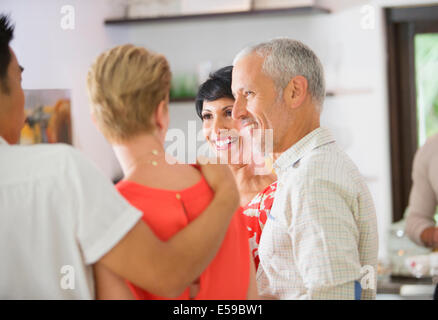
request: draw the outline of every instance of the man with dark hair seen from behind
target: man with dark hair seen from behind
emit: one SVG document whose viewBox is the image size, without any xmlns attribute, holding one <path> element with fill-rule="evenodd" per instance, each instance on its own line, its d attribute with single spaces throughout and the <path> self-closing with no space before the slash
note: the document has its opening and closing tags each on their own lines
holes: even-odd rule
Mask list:
<svg viewBox="0 0 438 320">
<path fill-rule="evenodd" d="M 23 68 L 18 63 L 17 59 L 13 50 L 8 46 L 13 37 L 13 26 L 9 24 L 6 16 L 0 16 L 0 93 L 1 91 L 0 125 L 1 135 L 8 143 L 13 144 L 19 140 L 20 131 L 25 122 L 24 105 L 24 94 L 21 85 L 21 75 Z"/>
</svg>

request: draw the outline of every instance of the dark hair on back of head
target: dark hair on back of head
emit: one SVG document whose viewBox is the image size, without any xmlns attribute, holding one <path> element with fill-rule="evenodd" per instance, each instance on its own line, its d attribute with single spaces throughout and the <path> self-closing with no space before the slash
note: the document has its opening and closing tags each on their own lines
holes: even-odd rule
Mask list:
<svg viewBox="0 0 438 320">
<path fill-rule="evenodd" d="M 7 15 L 1 14 L 0 17 L 0 88 L 7 93 L 8 92 L 7 77 L 8 66 L 9 66 L 11 59 L 11 55 L 9 49 L 9 42 L 13 39 L 14 27 L 11 23 Z"/>
<path fill-rule="evenodd" d="M 199 87 L 195 102 L 196 110 L 198 116 L 202 119 L 202 115 L 203 105 L 204 100 L 210 101 L 214 101 L 223 98 L 230 98 L 234 100 L 231 88 L 231 84 L 232 72 L 233 66 L 227 66 L 222 68 L 211 74 L 207 80 Z"/>
</svg>

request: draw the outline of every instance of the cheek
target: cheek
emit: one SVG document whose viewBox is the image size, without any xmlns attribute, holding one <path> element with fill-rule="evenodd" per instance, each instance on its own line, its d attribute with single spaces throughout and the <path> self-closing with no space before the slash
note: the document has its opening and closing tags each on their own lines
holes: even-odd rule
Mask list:
<svg viewBox="0 0 438 320">
<path fill-rule="evenodd" d="M 253 107 L 254 108 L 248 109 L 249 115 L 250 113 L 251 118 L 260 124 L 263 118 L 263 111 L 264 111 L 259 104 L 254 104 Z"/>
<path fill-rule="evenodd" d="M 211 132 L 211 127 L 204 121 L 202 125 L 202 128 L 203 134 L 206 140 L 209 141 L 209 139 Z"/>
<path fill-rule="evenodd" d="M 232 129 L 239 131 L 241 127 L 241 122 L 239 120 L 235 120 L 230 118 L 229 121 L 229 128 Z"/>
<path fill-rule="evenodd" d="M 241 127 L 241 121 L 237 120 L 233 120 L 232 125 L 230 129 L 231 135 L 238 136 L 242 135 L 241 134 L 242 125 Z"/>
<path fill-rule="evenodd" d="M 255 107 L 253 111 L 253 114 L 257 120 L 257 121 L 262 123 L 265 127 L 269 124 L 267 123 L 273 121 L 278 117 L 282 118 L 281 114 L 276 106 L 274 101 L 268 100 L 270 101 L 259 101 Z"/>
<path fill-rule="evenodd" d="M 232 117 L 227 115 L 228 116 L 224 116 L 221 118 L 220 129 L 224 130 L 231 131 L 231 132 L 236 131 L 238 132 L 240 128 L 240 121 L 238 120 L 233 119 Z"/>
<path fill-rule="evenodd" d="M 17 119 L 17 121 L 22 122 L 24 123 L 25 119 L 25 113 L 24 109 L 25 101 L 24 92 L 20 85 L 19 87 L 14 88 L 13 99 L 13 108 L 14 108 Z"/>
<path fill-rule="evenodd" d="M 266 103 L 263 99 L 256 97 L 254 98 L 248 102 L 248 111 L 254 115 L 255 116 L 259 115 L 264 108 L 266 104 Z"/>
<path fill-rule="evenodd" d="M 166 125 L 166 131 L 169 127 L 170 123 L 170 115 L 168 110 L 166 113 L 166 117 L 165 121 Z"/>
</svg>

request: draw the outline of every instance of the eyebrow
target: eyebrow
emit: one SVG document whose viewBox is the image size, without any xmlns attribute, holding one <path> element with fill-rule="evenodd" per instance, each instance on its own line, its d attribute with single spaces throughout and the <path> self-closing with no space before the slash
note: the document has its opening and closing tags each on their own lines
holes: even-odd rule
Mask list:
<svg viewBox="0 0 438 320">
<path fill-rule="evenodd" d="M 228 106 L 224 106 L 222 109 L 222 111 L 223 111 L 228 108 L 231 107 L 233 107 L 233 105 L 226 105 Z M 212 112 L 212 110 L 208 108 L 206 108 L 204 107 L 202 111 L 205 111 L 203 110 L 207 111 Z"/>
</svg>

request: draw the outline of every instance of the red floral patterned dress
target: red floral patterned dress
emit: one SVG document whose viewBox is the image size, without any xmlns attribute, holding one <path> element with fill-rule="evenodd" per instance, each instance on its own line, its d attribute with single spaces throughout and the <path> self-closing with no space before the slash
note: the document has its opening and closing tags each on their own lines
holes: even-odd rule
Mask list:
<svg viewBox="0 0 438 320">
<path fill-rule="evenodd" d="M 245 220 L 248 231 L 250 248 L 254 258 L 256 270 L 257 270 L 259 263 L 258 248 L 263 228 L 270 213 L 271 208 L 273 204 L 275 192 L 277 187 L 277 182 L 274 182 L 257 195 L 243 208 L 242 212 L 244 215 Z"/>
</svg>

